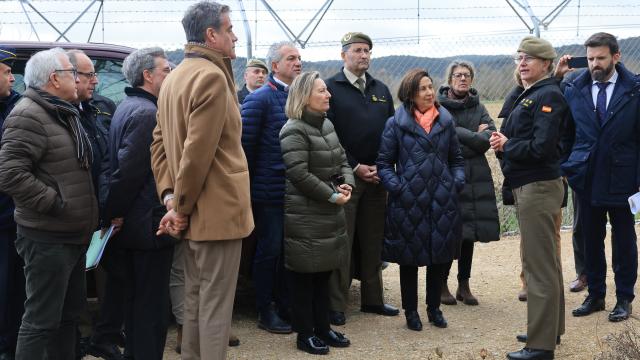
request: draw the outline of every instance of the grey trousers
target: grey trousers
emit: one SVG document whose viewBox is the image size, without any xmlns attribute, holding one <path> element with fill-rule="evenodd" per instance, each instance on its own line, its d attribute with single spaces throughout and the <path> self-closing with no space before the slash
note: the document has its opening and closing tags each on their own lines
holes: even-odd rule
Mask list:
<svg viewBox="0 0 640 360">
<path fill-rule="evenodd" d="M 77 245 L 37 242 L 18 233 L 15 247 L 25 263 L 26 294 L 25 311 L 19 332 L 15 360 L 33 360 L 37 359 L 60 360 L 75 359 L 76 331 L 76 324 L 86 304 L 85 261 L 86 245 Z"/>
<path fill-rule="evenodd" d="M 527 286 L 527 333 L 528 337 L 527 346 L 535 349 L 554 350 L 557 336 L 564 334 L 565 324 L 564 296 L 561 261 L 558 251 L 558 237 L 560 221 L 562 200 L 564 191 L 562 182 L 560 178 L 552 180 L 533 182 L 517 188 L 513 190 L 521 235 L 521 246 L 524 274 Z"/>
<path fill-rule="evenodd" d="M 175 245 L 173 256 L 173 260 L 171 269 L 169 286 L 170 290 L 170 296 L 172 311 L 178 325 L 183 325 L 183 314 L 185 291 L 184 258 L 185 241 L 181 241 Z"/>
</svg>

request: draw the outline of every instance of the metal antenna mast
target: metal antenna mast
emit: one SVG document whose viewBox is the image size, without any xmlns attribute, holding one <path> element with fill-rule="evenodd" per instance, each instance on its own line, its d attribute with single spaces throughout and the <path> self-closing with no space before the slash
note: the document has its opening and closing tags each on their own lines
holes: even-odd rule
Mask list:
<svg viewBox="0 0 640 360">
<path fill-rule="evenodd" d="M 541 20 L 535 15 L 528 1 L 529 0 L 505 0 L 507 3 L 525 25 L 529 31 L 529 32 L 540 38 L 540 26 L 541 24 L 545 31 L 553 21 L 566 7 L 572 0 L 562 0 L 558 6 L 557 6 Z M 525 11 L 531 20 L 532 25 L 530 26 L 512 3 L 515 3 L 519 7 Z"/>
<path fill-rule="evenodd" d="M 19 0 L 20 4 L 25 15 L 30 25 L 32 30 L 35 34 L 38 40 L 40 41 L 40 38 L 25 6 L 25 4 L 30 8 L 41 18 L 54 30 L 59 34 L 55 41 L 57 42 L 63 39 L 70 43 L 69 39 L 66 35 L 71 28 L 80 20 L 95 3 L 100 3 L 97 14 L 95 18 L 90 32 L 88 41 L 90 41 L 92 35 L 97 21 L 100 13 L 103 12 L 103 4 L 104 0 L 92 0 L 90 4 L 80 13 L 64 31 L 61 31 L 52 23 L 28 0 Z"/>
</svg>

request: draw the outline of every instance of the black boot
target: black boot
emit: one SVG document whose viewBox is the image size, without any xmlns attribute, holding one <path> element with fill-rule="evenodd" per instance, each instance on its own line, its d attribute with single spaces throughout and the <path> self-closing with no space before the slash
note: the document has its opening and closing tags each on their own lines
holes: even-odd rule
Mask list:
<svg viewBox="0 0 640 360">
<path fill-rule="evenodd" d="M 288 334 L 292 332 L 291 325 L 285 322 L 280 318 L 272 305 L 263 310 L 259 312 L 259 316 L 258 327 L 272 333 L 281 334 Z"/>
</svg>

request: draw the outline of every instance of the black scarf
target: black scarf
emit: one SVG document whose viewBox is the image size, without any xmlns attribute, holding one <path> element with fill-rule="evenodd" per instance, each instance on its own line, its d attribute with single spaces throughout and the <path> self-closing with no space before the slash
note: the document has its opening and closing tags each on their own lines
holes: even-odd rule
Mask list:
<svg viewBox="0 0 640 360">
<path fill-rule="evenodd" d="M 77 158 L 80 162 L 83 169 L 89 169 L 93 160 L 92 146 L 88 137 L 81 125 L 79 117 L 79 113 L 78 109 L 68 102 L 46 92 L 38 89 L 32 88 L 41 97 L 55 108 L 57 120 L 66 128 L 70 131 L 76 146 L 76 154 Z"/>
</svg>

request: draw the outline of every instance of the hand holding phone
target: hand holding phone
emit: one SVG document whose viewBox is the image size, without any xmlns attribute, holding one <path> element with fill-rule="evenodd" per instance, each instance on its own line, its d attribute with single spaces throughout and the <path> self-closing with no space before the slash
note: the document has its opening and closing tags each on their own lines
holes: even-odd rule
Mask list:
<svg viewBox="0 0 640 360">
<path fill-rule="evenodd" d="M 588 67 L 588 62 L 587 57 L 573 57 L 567 60 L 568 67 L 573 69 L 578 68 L 584 68 Z"/>
</svg>

